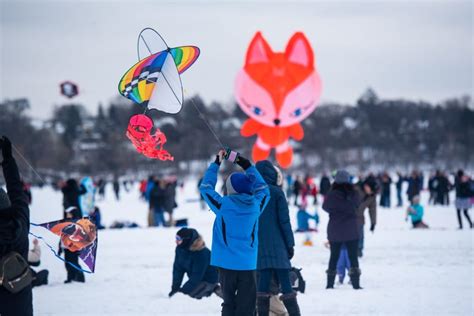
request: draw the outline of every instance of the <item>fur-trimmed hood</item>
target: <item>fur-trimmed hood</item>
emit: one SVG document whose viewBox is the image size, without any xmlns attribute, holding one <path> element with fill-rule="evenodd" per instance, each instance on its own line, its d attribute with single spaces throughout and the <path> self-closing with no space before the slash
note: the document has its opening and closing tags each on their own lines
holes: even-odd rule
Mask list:
<svg viewBox="0 0 474 316">
<path fill-rule="evenodd" d="M 199 251 L 205 248 L 206 246 L 204 241 L 201 235 L 199 235 L 193 242 L 189 248 L 190 251 Z"/>
</svg>

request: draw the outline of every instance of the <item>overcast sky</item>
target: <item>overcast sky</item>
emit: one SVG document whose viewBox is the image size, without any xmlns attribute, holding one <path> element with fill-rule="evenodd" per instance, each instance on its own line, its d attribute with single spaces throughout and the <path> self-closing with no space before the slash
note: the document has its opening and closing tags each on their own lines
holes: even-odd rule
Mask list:
<svg viewBox="0 0 474 316">
<path fill-rule="evenodd" d="M 1 0 L 1 74 L 0 100 L 27 96 L 32 104 L 31 115 L 40 118 L 49 117 L 55 104 L 68 102 L 59 93 L 58 84 L 65 79 L 78 83 L 81 93 L 75 100 L 94 112 L 99 102 L 106 103 L 118 94 L 117 87 L 118 81 L 127 69 L 136 62 L 136 38 L 141 29 L 148 26 L 156 29 L 164 36 L 170 46 L 195 45 L 201 48 L 201 57 L 182 77 L 185 90 L 189 94 L 199 93 L 207 101 L 232 101 L 235 76 L 243 63 L 247 46 L 256 31 L 261 30 L 275 51 L 283 50 L 288 40 L 295 31 L 305 32 L 315 51 L 317 64 L 323 83 L 322 100 L 353 103 L 369 85 L 382 97 L 420 99 L 436 102 L 451 97 L 472 93 L 473 77 L 473 1 L 229 1 L 28 1 Z"/>
</svg>

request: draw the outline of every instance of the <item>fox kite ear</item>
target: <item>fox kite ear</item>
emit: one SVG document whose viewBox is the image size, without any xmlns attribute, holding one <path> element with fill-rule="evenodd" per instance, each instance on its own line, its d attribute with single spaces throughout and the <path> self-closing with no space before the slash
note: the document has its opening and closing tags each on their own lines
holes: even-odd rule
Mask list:
<svg viewBox="0 0 474 316">
<path fill-rule="evenodd" d="M 245 64 L 248 65 L 257 63 L 261 63 L 268 62 L 270 57 L 273 53 L 269 45 L 262 35 L 261 32 L 257 32 L 254 36 L 248 48 L 246 56 L 246 60 Z"/>
<path fill-rule="evenodd" d="M 313 51 L 309 42 L 305 36 L 302 32 L 297 32 L 292 36 L 287 45 L 285 52 L 285 56 L 290 62 L 302 65 L 308 68 L 314 68 L 314 55 Z"/>
</svg>

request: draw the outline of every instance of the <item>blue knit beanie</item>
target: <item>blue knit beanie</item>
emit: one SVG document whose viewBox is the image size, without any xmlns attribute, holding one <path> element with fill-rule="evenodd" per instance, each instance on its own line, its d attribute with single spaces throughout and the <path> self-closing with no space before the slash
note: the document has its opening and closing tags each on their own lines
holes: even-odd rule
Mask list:
<svg viewBox="0 0 474 316">
<path fill-rule="evenodd" d="M 252 184 L 249 178 L 245 174 L 236 172 L 234 173 L 233 173 L 227 178 L 225 186 L 226 186 L 226 190 L 228 195 L 235 194 L 242 194 L 240 193 L 252 194 Z"/>
</svg>

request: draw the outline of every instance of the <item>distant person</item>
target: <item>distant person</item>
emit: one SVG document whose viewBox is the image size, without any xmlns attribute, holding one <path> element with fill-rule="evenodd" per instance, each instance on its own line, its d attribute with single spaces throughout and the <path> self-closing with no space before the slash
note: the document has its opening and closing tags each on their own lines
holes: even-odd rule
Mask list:
<svg viewBox="0 0 474 316">
<path fill-rule="evenodd" d="M 436 179 L 436 175 L 434 174 L 432 174 L 429 176 L 428 183 L 429 197 L 428 204 L 435 204 L 436 199 L 437 201 L 436 192 L 438 182 Z"/>
<path fill-rule="evenodd" d="M 146 200 L 146 196 L 145 196 L 147 184 L 147 180 L 143 179 L 144 180 L 140 181 L 139 187 L 140 197 L 144 200 Z"/>
<path fill-rule="evenodd" d="M 189 228 L 181 228 L 176 235 L 176 244 L 175 257 L 173 267 L 173 278 L 171 291 L 168 296 L 171 297 L 179 292 L 188 295 L 193 298 L 199 299 L 210 296 L 214 293 L 222 294 L 218 282 L 218 273 L 216 268 L 210 265 L 211 252 L 206 246 L 204 240 L 195 229 Z M 183 278 L 186 273 L 188 279 L 182 286 Z"/>
<path fill-rule="evenodd" d="M 6 136 L 0 137 L 0 148 L 2 155 L 2 164 L 3 174 L 7 189 L 7 193 L 0 187 L 0 261 L 2 264 L 0 271 L 4 278 L 3 282 L 3 286 L 0 286 L 0 315 L 5 316 L 28 316 L 33 315 L 32 295 L 31 284 L 31 273 L 23 274 L 23 271 L 29 271 L 28 260 L 29 241 L 28 239 L 30 219 L 28 203 L 28 199 L 23 189 L 17 165 L 12 153 L 12 145 L 10 141 Z M 10 275 L 6 279 L 3 270 L 18 270 L 22 271 L 20 274 Z M 8 288 L 9 281 L 16 281 L 12 288 Z"/>
<path fill-rule="evenodd" d="M 293 183 L 293 189 L 294 201 L 294 205 L 297 206 L 298 204 L 298 198 L 301 193 L 302 193 L 303 185 L 300 175 L 299 177 L 298 175 Z"/>
<path fill-rule="evenodd" d="M 165 211 L 165 206 L 167 202 L 166 187 L 166 183 L 164 179 L 161 179 L 156 181 L 150 193 L 149 200 L 149 208 L 153 215 L 154 223 L 153 221 L 153 226 L 157 227 L 162 226 L 167 226 L 164 215 Z"/>
<path fill-rule="evenodd" d="M 258 236 L 258 220 L 261 213 L 265 208 L 270 198 L 270 193 L 267 185 L 256 168 L 244 157 L 237 155 L 234 162 L 243 169 L 246 173 L 232 173 L 226 178 L 224 196 L 219 195 L 215 190 L 219 168 L 226 155 L 226 151 L 221 150 L 216 157 L 215 161 L 211 163 L 205 174 L 200 190 L 210 208 L 216 215 L 213 228 L 213 236 L 211 258 L 211 265 L 218 267 L 219 271 L 219 278 L 223 293 L 222 315 L 254 316 L 256 307 L 256 299 L 257 295 L 256 282 L 257 255 L 259 247 Z"/>
<path fill-rule="evenodd" d="M 41 249 L 38 240 L 35 238 L 33 241 L 33 249 L 30 249 L 28 253 L 28 262 L 30 266 L 36 267 L 40 265 L 41 261 Z M 32 287 L 44 285 L 48 284 L 48 280 L 49 270 L 41 270 L 37 272 L 34 269 L 30 268 L 32 275 Z"/>
<path fill-rule="evenodd" d="M 321 178 L 320 183 L 319 190 L 320 188 L 320 193 L 323 197 L 323 201 L 324 200 L 331 187 L 331 183 L 329 178 L 326 173 L 323 173 Z"/>
<path fill-rule="evenodd" d="M 457 216 L 459 225 L 459 229 L 463 229 L 462 214 L 463 211 L 465 217 L 468 222 L 471 229 L 473 228 L 473 224 L 470 217 L 468 212 L 472 205 L 472 199 L 474 195 L 473 189 L 472 187 L 472 183 L 468 176 L 465 174 L 463 170 L 459 170 L 456 177 L 456 197 L 455 204 L 457 212 Z"/>
<path fill-rule="evenodd" d="M 403 205 L 402 190 L 403 182 L 405 181 L 405 177 L 403 176 L 401 172 L 397 172 L 397 176 L 398 178 L 396 183 L 397 199 L 397 207 L 401 207 Z"/>
<path fill-rule="evenodd" d="M 97 206 L 95 206 L 93 212 L 90 216 L 93 219 L 97 229 L 105 229 L 105 226 L 102 225 L 101 213 L 99 207 Z"/>
<path fill-rule="evenodd" d="M 290 201 L 291 199 L 292 194 L 293 178 L 291 174 L 292 173 L 288 173 L 286 177 L 286 190 L 287 200 Z"/>
<path fill-rule="evenodd" d="M 381 177 L 381 189 L 380 206 L 387 208 L 391 208 L 391 188 L 392 180 L 390 176 L 389 176 L 387 172 L 384 172 Z"/>
<path fill-rule="evenodd" d="M 406 220 L 408 220 L 408 217 L 411 217 L 413 228 L 429 228 L 428 225 L 423 222 L 424 209 L 422 205 L 421 207 L 420 201 L 420 197 L 418 196 L 414 196 L 412 200 L 412 204 L 407 208 Z"/>
<path fill-rule="evenodd" d="M 79 197 L 87 192 L 87 191 L 83 184 L 79 186 L 77 181 L 70 177 L 62 187 L 61 190 L 63 194 L 63 209 L 65 210 L 71 207 L 77 207 L 78 211 L 82 213 L 81 207 L 79 201 Z M 63 214 L 64 218 L 66 214 Z"/>
<path fill-rule="evenodd" d="M 300 233 L 305 233 L 305 240 L 303 243 L 304 246 L 313 246 L 312 237 L 312 232 L 318 232 L 317 227 L 319 223 L 319 216 L 316 210 L 314 214 L 310 214 L 307 210 L 307 203 L 302 202 L 299 207 L 297 214 L 297 227 L 296 232 Z M 314 220 L 315 224 L 314 228 L 311 227 L 309 223 L 310 220 Z"/>
<path fill-rule="evenodd" d="M 360 204 L 360 198 L 351 181 L 350 175 L 347 171 L 341 170 L 336 173 L 334 182 L 323 204 L 323 208 L 329 215 L 329 221 L 327 230 L 330 247 L 330 256 L 327 273 L 327 289 L 333 289 L 337 272 L 336 270 L 342 246 L 346 246 L 351 266 L 349 273 L 352 285 L 354 289 L 361 289 L 360 284 L 360 279 L 361 271 L 359 267 L 358 256 L 359 230 L 357 220 L 357 210 Z"/>
<path fill-rule="evenodd" d="M 418 172 L 417 171 L 413 171 L 408 181 L 407 195 L 410 202 L 411 203 L 414 196 L 420 195 L 420 193 L 423 188 L 423 183 L 421 178 Z"/>
<path fill-rule="evenodd" d="M 98 194 L 101 200 L 105 199 L 105 192 L 106 182 L 105 180 L 101 178 L 98 182 L 97 184 L 98 190 Z"/>
<path fill-rule="evenodd" d="M 64 283 L 78 282 L 83 283 L 85 282 L 85 277 L 83 272 L 75 268 L 68 263 L 70 263 L 78 267 L 80 266 L 79 261 L 79 252 L 73 252 L 68 249 L 60 242 L 59 256 L 64 251 L 65 266 L 67 273 L 67 277 Z M 76 206 L 71 206 L 64 211 L 64 219 L 68 219 L 73 220 L 82 218 L 82 214 L 80 210 Z"/>
<path fill-rule="evenodd" d="M 170 226 L 168 227 L 174 226 L 173 214 L 174 210 L 177 206 L 176 199 L 176 190 L 178 183 L 177 184 L 177 179 L 175 177 L 167 180 L 165 186 L 165 192 L 164 203 L 163 208 L 164 206 L 164 210 L 168 215 L 168 221 L 166 222 L 166 226 Z"/>
<path fill-rule="evenodd" d="M 258 250 L 257 269 L 260 277 L 257 288 L 257 306 L 258 314 L 263 316 L 269 314 L 271 293 L 270 290 L 271 281 L 275 273 L 281 287 L 282 296 L 280 298 L 288 311 L 290 316 L 300 316 L 300 311 L 296 296 L 296 292 L 292 289 L 290 278 L 291 263 L 290 261 L 294 255 L 294 249 L 295 243 L 289 215 L 288 202 L 278 180 L 278 171 L 274 165 L 268 160 L 256 162 L 256 168 L 267 184 L 270 190 L 270 198 L 258 221 Z"/>
<path fill-rule="evenodd" d="M 120 184 L 117 178 L 115 178 L 113 182 L 113 190 L 115 194 L 116 199 L 117 201 L 120 200 Z"/>
<path fill-rule="evenodd" d="M 365 222 L 365 210 L 368 209 L 370 221 L 370 231 L 373 233 L 375 229 L 377 217 L 377 207 L 376 198 L 377 184 L 374 178 L 369 177 L 361 183 L 361 185 L 356 187 L 356 191 L 359 193 L 360 203 L 357 209 L 357 221 L 359 233 L 358 248 L 358 257 L 362 257 L 364 248 Z"/>
</svg>

